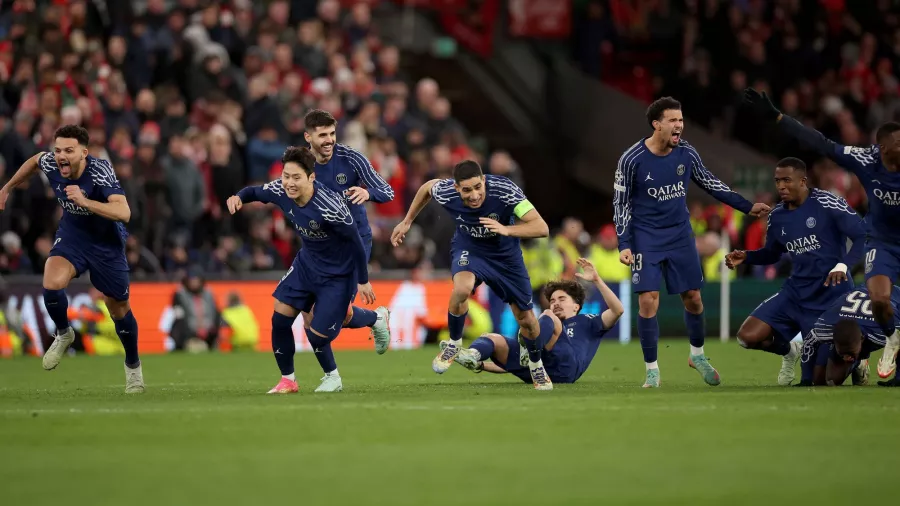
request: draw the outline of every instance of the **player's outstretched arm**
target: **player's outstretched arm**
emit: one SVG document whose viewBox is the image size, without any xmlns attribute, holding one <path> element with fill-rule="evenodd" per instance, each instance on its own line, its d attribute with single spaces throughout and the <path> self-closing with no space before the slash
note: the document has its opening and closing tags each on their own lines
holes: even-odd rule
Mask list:
<svg viewBox="0 0 900 506">
<path fill-rule="evenodd" d="M 746 214 L 758 217 L 766 214 L 772 210 L 768 205 L 761 203 L 753 204 L 732 189 L 706 168 L 699 154 L 693 147 L 688 145 L 686 148 L 691 158 L 691 179 L 706 192 L 719 201 Z"/>
<path fill-rule="evenodd" d="M 624 305 L 617 296 L 600 277 L 591 261 L 585 258 L 581 258 L 577 260 L 577 264 L 583 271 L 576 274 L 577 277 L 591 282 L 598 290 L 608 308 L 601 314 L 601 318 L 604 329 L 612 328 L 624 313 Z"/>
<path fill-rule="evenodd" d="M 500 235 L 521 238 L 539 238 L 549 236 L 549 227 L 537 211 L 533 207 L 521 217 L 519 222 L 513 225 L 504 225 L 495 220 L 483 217 L 479 219 L 480 223 L 489 230 Z"/>
<path fill-rule="evenodd" d="M 843 167 L 855 173 L 863 169 L 869 164 L 874 163 L 875 158 L 870 149 L 842 145 L 827 138 L 820 132 L 812 128 L 807 127 L 795 119 L 784 114 L 775 107 L 766 93 L 760 93 L 751 87 L 744 90 L 743 102 L 753 109 L 756 114 L 766 120 L 777 123 L 779 131 L 793 138 L 822 155 L 830 158 Z"/>
<path fill-rule="evenodd" d="M 39 159 L 47 153 L 41 152 L 26 160 L 12 177 L 0 190 L 0 211 L 5 210 L 6 202 L 11 191 L 23 183 L 27 181 L 39 170 Z"/>
<path fill-rule="evenodd" d="M 402 243 L 405 236 L 414 221 L 419 214 L 432 199 L 432 189 L 441 179 L 433 179 L 425 183 L 420 187 L 415 196 L 405 217 L 394 229 L 391 236 L 391 243 L 395 247 Z"/>
<path fill-rule="evenodd" d="M 739 265 L 743 263 L 750 265 L 770 265 L 779 261 L 783 254 L 787 251 L 785 247 L 778 239 L 777 232 L 770 219 L 768 225 L 766 235 L 766 239 L 764 247 L 756 250 L 736 250 L 728 254 L 725 259 L 726 265 L 729 269 L 734 269 Z"/>
<path fill-rule="evenodd" d="M 235 195 L 228 198 L 226 202 L 226 206 L 230 214 L 234 214 L 242 208 L 243 204 L 255 202 L 267 203 L 271 203 L 275 202 L 275 198 L 280 195 L 284 195 L 284 191 L 280 180 L 275 180 L 264 185 L 250 186 L 243 188 Z"/>
<path fill-rule="evenodd" d="M 76 205 L 84 208 L 95 214 L 110 220 L 126 223 L 130 222 L 131 212 L 130 207 L 124 195 L 118 194 L 112 194 L 107 197 L 108 202 L 104 203 L 86 198 L 78 185 L 70 185 L 65 188 L 68 199 Z"/>
</svg>

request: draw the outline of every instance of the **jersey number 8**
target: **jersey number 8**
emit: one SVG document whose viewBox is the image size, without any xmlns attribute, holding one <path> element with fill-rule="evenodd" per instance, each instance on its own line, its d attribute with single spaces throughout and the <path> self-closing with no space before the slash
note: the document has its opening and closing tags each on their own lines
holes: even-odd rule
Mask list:
<svg viewBox="0 0 900 506">
<path fill-rule="evenodd" d="M 630 267 L 631 267 L 632 272 L 636 272 L 641 270 L 642 268 L 642 254 L 639 253 L 634 255 L 634 258 L 632 263 Z"/>
<path fill-rule="evenodd" d="M 868 299 L 863 292 L 858 290 L 849 293 L 844 300 L 849 304 L 840 308 L 842 312 L 850 314 L 860 314 L 860 310 L 863 316 L 871 317 L 873 314 L 871 307 L 871 300 Z"/>
</svg>

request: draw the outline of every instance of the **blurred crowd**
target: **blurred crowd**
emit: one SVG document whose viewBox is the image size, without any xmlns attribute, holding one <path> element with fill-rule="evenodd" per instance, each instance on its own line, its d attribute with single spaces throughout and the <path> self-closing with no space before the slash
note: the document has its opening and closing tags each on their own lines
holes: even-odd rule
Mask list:
<svg viewBox="0 0 900 506">
<path fill-rule="evenodd" d="M 303 144 L 303 115 L 312 107 L 329 111 L 339 120 L 338 141 L 362 152 L 395 190 L 395 201 L 369 208 L 374 233 L 372 269 L 446 267 L 453 226 L 434 208 L 423 214 L 403 248 L 391 249 L 386 239 L 420 185 L 430 177 L 448 177 L 454 162 L 473 157 L 491 171 L 520 180 L 518 165 L 504 152 L 482 154 L 469 149 L 466 130 L 453 118 L 450 103 L 432 78 L 411 82 L 402 68 L 399 48 L 383 43 L 370 3 L 329 0 L 208 1 L 200 0 L 13 0 L 0 5 L 0 178 L 4 183 L 30 155 L 50 148 L 52 133 L 61 124 L 81 124 L 90 130 L 90 154 L 111 160 L 132 209 L 127 252 L 133 278 L 186 272 L 190 267 L 221 274 L 284 269 L 301 244 L 280 216 L 267 210 L 230 216 L 224 209 L 225 200 L 243 186 L 280 177 L 280 155 L 288 145 Z M 61 211 L 45 178 L 39 175 L 11 195 L 11 211 L 0 215 L 0 273 L 40 273 L 48 254 Z"/>
<path fill-rule="evenodd" d="M 865 210 L 865 195 L 857 180 L 814 154 L 798 150 L 797 144 L 778 137 L 772 129 L 764 128 L 750 112 L 740 107 L 741 91 L 749 85 L 771 94 L 777 107 L 842 144 L 863 145 L 871 143 L 873 130 L 884 121 L 900 120 L 900 85 L 896 76 L 900 70 L 900 6 L 896 0 L 591 0 L 581 3 L 581 12 L 575 16 L 574 52 L 583 69 L 648 102 L 658 96 L 673 95 L 683 102 L 686 117 L 718 134 L 732 137 L 778 157 L 800 155 L 809 162 L 821 188 L 844 195 L 855 208 Z"/>
</svg>

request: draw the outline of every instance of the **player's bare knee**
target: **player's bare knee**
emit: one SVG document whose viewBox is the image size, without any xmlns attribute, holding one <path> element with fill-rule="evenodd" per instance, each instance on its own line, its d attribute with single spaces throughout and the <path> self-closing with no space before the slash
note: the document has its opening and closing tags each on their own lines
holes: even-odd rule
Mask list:
<svg viewBox="0 0 900 506">
<path fill-rule="evenodd" d="M 703 306 L 701 294 L 700 290 L 689 290 L 689 291 L 682 293 L 681 296 L 685 309 L 689 312 L 695 314 L 700 314 L 703 310 Z"/>
<path fill-rule="evenodd" d="M 644 318 L 655 316 L 658 310 L 659 302 L 659 292 L 643 292 L 638 295 L 640 313 Z"/>
<path fill-rule="evenodd" d="M 354 314 L 352 305 L 348 309 L 346 316 L 343 322 L 343 325 L 348 325 L 351 320 Z"/>
<path fill-rule="evenodd" d="M 119 301 L 109 297 L 105 297 L 106 304 L 110 314 L 110 317 L 115 320 L 120 320 L 124 318 L 131 309 L 128 300 Z"/>
</svg>

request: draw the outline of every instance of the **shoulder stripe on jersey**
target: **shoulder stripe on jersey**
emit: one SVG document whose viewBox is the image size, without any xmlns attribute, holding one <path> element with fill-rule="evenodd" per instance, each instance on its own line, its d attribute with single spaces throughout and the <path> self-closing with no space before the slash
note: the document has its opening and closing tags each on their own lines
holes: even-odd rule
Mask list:
<svg viewBox="0 0 900 506">
<path fill-rule="evenodd" d="M 54 156 L 51 152 L 47 152 L 38 158 L 38 162 L 40 167 L 43 172 L 48 173 L 58 170 L 58 167 Z"/>
<path fill-rule="evenodd" d="M 844 146 L 844 154 L 850 156 L 863 165 L 873 165 L 877 163 L 877 158 L 879 154 L 879 150 L 878 145 L 874 144 L 866 148 L 853 146 Z"/>
<path fill-rule="evenodd" d="M 642 139 L 627 149 L 619 159 L 615 175 L 614 190 L 614 200 L 613 204 L 614 212 L 614 221 L 616 228 L 617 235 L 621 236 L 625 233 L 632 218 L 631 213 L 631 191 L 633 183 L 635 166 L 635 161 L 639 155 L 643 153 L 646 148 Z"/>
<path fill-rule="evenodd" d="M 263 184 L 262 189 L 264 191 L 268 191 L 272 193 L 277 196 L 281 196 L 285 194 L 282 181 L 279 179 Z"/>
<path fill-rule="evenodd" d="M 316 192 L 313 197 L 312 202 L 321 213 L 325 221 L 333 223 L 341 223 L 349 225 L 353 223 L 352 215 L 344 199 L 340 195 L 322 186 L 316 187 Z"/>
<path fill-rule="evenodd" d="M 119 187 L 118 181 L 111 163 L 107 160 L 98 158 L 93 158 L 93 163 L 89 169 L 93 183 L 100 186 L 115 188 Z"/>
<path fill-rule="evenodd" d="M 697 182 L 704 188 L 708 190 L 734 193 L 732 189 L 727 185 L 711 173 L 703 164 L 700 156 L 696 149 L 685 141 L 682 140 L 678 143 L 685 148 L 693 161 L 693 167 L 697 170 L 692 171 L 692 175 L 696 178 Z"/>
<path fill-rule="evenodd" d="M 814 198 L 826 209 L 832 209 L 845 212 L 852 215 L 857 214 L 853 208 L 849 206 L 849 203 L 843 198 L 825 190 L 814 188 L 813 193 Z"/>
<path fill-rule="evenodd" d="M 488 175 L 488 194 L 497 198 L 507 205 L 514 205 L 526 199 L 524 192 L 514 183 L 509 179 L 505 177 Z"/>
<path fill-rule="evenodd" d="M 348 161 L 367 188 L 377 189 L 381 189 L 390 199 L 394 199 L 394 190 L 375 170 L 367 158 L 362 154 L 346 145 L 338 144 L 335 150 L 335 155 Z"/>
<path fill-rule="evenodd" d="M 460 198 L 459 193 L 455 190 L 453 179 L 444 179 L 437 182 L 432 188 L 431 193 L 433 198 L 441 205 L 445 205 L 454 199 Z"/>
</svg>

